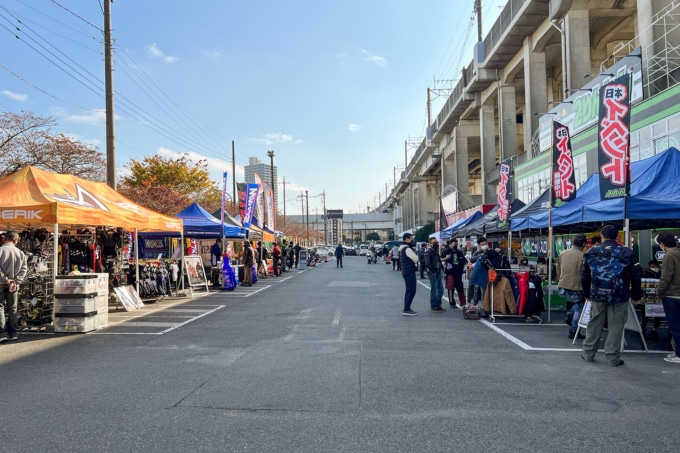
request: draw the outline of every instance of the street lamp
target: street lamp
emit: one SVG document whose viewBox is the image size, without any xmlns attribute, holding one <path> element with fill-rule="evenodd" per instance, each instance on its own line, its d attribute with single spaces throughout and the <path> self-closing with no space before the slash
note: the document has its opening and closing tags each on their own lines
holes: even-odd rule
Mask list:
<svg viewBox="0 0 680 453">
<path fill-rule="evenodd" d="M 273 150 L 269 150 L 268 152 L 267 150 L 267 155 L 270 159 L 270 179 L 272 192 L 272 196 L 275 197 L 276 191 L 275 192 L 274 177 L 274 156 L 275 154 Z M 274 219 L 269 219 L 270 225 L 274 231 L 275 225 Z M 275 212 L 272 214 L 275 216 Z"/>
</svg>

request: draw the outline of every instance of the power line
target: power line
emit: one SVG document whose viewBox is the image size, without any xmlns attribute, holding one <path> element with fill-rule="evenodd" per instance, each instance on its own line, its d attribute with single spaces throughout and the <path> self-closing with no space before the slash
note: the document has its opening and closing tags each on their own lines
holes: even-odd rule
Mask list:
<svg viewBox="0 0 680 453">
<path fill-rule="evenodd" d="M 72 11 L 54 0 L 51 0 L 52 3 L 63 9 L 72 15 L 79 19 L 93 28 L 101 32 L 102 33 L 104 33 L 103 29 L 101 29 Z M 100 1 L 100 5 L 101 7 L 101 3 Z"/>
<path fill-rule="evenodd" d="M 42 93 L 55 99 L 56 100 L 68 105 L 84 110 L 94 112 L 100 112 L 100 110 L 90 109 L 70 102 L 60 98 L 38 87 L 32 83 L 17 74 L 5 66 L 1 64 L 0 65 L 3 69 L 29 86 Z"/>
</svg>

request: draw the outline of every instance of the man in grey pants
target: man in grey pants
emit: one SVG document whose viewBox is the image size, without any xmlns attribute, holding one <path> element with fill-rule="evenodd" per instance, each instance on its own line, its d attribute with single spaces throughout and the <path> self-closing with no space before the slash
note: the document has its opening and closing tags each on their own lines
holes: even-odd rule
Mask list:
<svg viewBox="0 0 680 453">
<path fill-rule="evenodd" d="M 20 283 L 22 283 L 27 273 L 27 259 L 25 254 L 15 246 L 19 240 L 19 234 L 13 231 L 8 231 L 5 235 L 5 241 L 0 250 L 0 343 L 7 341 L 18 341 L 18 315 L 17 311 L 18 301 L 18 288 Z M 7 306 L 8 316 L 7 321 L 5 318 L 5 305 Z"/>
<path fill-rule="evenodd" d="M 619 246 L 617 242 L 618 230 L 614 225 L 606 225 L 601 229 L 601 234 L 605 240 L 601 246 L 591 248 L 585 256 L 581 277 L 581 281 L 586 301 L 591 300 L 590 320 L 587 327 L 586 337 L 583 342 L 581 356 L 584 361 L 592 362 L 597 351 L 605 321 L 608 323 L 608 332 L 605 344 L 605 356 L 612 367 L 623 365 L 624 361 L 620 359 L 622 338 L 629 308 L 629 301 L 632 297 L 634 303 L 638 303 L 642 297 L 641 280 L 641 270 L 633 251 L 627 247 Z"/>
</svg>

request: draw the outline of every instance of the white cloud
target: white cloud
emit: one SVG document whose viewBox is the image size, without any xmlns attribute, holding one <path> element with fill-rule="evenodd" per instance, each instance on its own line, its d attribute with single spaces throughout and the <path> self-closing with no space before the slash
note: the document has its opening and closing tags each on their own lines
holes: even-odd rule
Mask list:
<svg viewBox="0 0 680 453">
<path fill-rule="evenodd" d="M 363 126 L 356 124 L 349 124 L 347 129 L 351 132 L 357 132 L 361 130 Z"/>
<path fill-rule="evenodd" d="M 81 124 L 104 124 L 106 119 L 106 115 L 105 110 L 96 110 L 98 111 L 91 112 L 84 114 L 79 115 L 73 114 L 67 114 L 63 111 L 60 116 L 64 121 L 69 122 Z"/>
<path fill-rule="evenodd" d="M 152 43 L 150 46 L 146 46 L 145 48 L 147 55 L 153 58 L 158 58 L 162 59 L 165 63 L 174 63 L 178 61 L 178 58 L 175 56 L 167 55 L 158 47 L 156 43 Z"/>
<path fill-rule="evenodd" d="M 69 132 L 65 132 L 64 135 L 72 139 L 80 142 L 86 144 L 93 146 L 98 147 L 102 144 L 101 140 L 97 138 L 91 138 L 89 139 L 82 136 L 81 135 Z"/>
<path fill-rule="evenodd" d="M 28 95 L 24 94 L 17 93 L 7 90 L 3 90 L 2 93 L 5 96 L 10 99 L 21 102 L 27 102 L 28 98 Z"/>
<path fill-rule="evenodd" d="M 273 144 L 285 142 L 289 142 L 293 141 L 293 137 L 289 134 L 275 133 L 272 132 L 264 134 L 262 138 L 252 138 L 249 140 L 259 143 L 261 143 L 268 146 Z"/>
<path fill-rule="evenodd" d="M 381 67 L 385 67 L 388 63 L 387 59 L 383 57 L 376 55 L 375 55 L 370 52 L 366 50 L 361 50 L 362 54 L 364 55 L 363 60 L 364 61 L 375 63 L 377 65 Z"/>
<path fill-rule="evenodd" d="M 160 147 L 156 153 L 164 157 L 179 157 L 185 154 L 194 162 L 201 160 L 205 160 L 207 165 L 208 172 L 211 179 L 221 184 L 223 172 L 228 172 L 228 192 L 231 193 L 231 189 L 230 189 L 233 176 L 232 171 L 232 163 L 227 161 L 212 157 L 206 156 L 196 152 L 191 151 L 187 152 L 178 152 L 164 147 Z M 244 170 L 242 166 L 236 165 L 236 177 L 237 181 L 243 181 L 245 177 L 244 174 Z"/>
<path fill-rule="evenodd" d="M 221 57 L 221 53 L 216 51 L 204 51 L 203 54 L 205 57 L 211 59 L 216 60 L 220 58 Z"/>
</svg>

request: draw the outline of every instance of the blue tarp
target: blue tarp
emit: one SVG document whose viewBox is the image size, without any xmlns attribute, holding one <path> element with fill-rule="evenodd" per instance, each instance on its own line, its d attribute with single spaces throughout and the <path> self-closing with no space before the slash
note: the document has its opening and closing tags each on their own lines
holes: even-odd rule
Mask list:
<svg viewBox="0 0 680 453">
<path fill-rule="evenodd" d="M 452 225 L 443 230 L 440 235 L 442 240 L 450 238 L 454 234 L 459 230 L 469 224 L 475 221 L 484 215 L 480 211 L 474 212 L 474 214 L 467 218 L 461 219 Z"/>
<path fill-rule="evenodd" d="M 680 152 L 675 148 L 671 148 L 650 158 L 631 163 L 632 182 L 630 194 L 628 198 L 627 216 L 631 221 L 631 227 L 635 229 L 644 229 L 675 226 L 680 225 L 680 192 L 676 189 L 680 179 Z M 552 227 L 587 228 L 606 222 L 620 223 L 624 217 L 624 198 L 600 201 L 600 196 L 598 175 L 594 174 L 578 189 L 576 198 L 562 207 L 552 210 Z M 544 229 L 548 227 L 548 211 L 522 219 L 512 226 L 514 231 L 529 229 Z"/>
<path fill-rule="evenodd" d="M 184 225 L 184 235 L 188 237 L 203 238 L 207 237 L 212 238 L 222 237 L 243 239 L 246 235 L 245 229 L 239 226 L 231 224 L 225 219 L 224 229 L 222 229 L 221 221 L 213 216 L 195 202 L 174 217 L 183 219 Z"/>
</svg>

